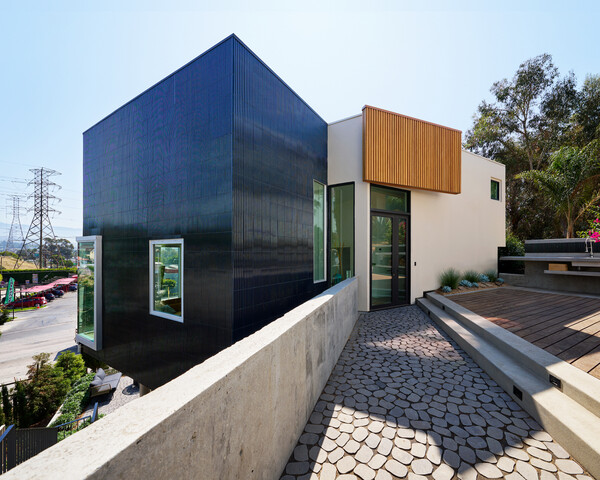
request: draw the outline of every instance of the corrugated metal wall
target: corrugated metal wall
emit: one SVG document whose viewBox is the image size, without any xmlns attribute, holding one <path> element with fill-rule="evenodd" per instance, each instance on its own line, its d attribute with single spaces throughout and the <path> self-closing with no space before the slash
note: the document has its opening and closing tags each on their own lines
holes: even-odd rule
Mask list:
<svg viewBox="0 0 600 480">
<path fill-rule="evenodd" d="M 461 132 L 456 130 L 369 106 L 364 106 L 363 111 L 363 181 L 393 186 L 429 190 L 446 193 L 457 194 L 461 192 Z"/>
</svg>

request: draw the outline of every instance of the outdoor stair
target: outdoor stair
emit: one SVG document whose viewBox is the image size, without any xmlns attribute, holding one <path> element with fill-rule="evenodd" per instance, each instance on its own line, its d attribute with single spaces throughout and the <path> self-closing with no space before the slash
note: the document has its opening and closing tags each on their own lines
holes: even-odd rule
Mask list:
<svg viewBox="0 0 600 480">
<path fill-rule="evenodd" d="M 417 299 L 416 304 L 467 353 L 525 410 L 535 419 L 584 466 L 595 478 L 600 478 L 600 380 L 559 359 L 553 355 L 463 307 L 451 301 L 451 297 L 447 297 L 434 293 L 426 293 L 425 297 Z"/>
</svg>

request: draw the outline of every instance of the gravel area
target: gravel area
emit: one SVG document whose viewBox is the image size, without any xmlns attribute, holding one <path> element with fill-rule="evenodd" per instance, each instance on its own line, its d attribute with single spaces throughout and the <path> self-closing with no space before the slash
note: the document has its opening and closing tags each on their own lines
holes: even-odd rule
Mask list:
<svg viewBox="0 0 600 480">
<path fill-rule="evenodd" d="M 133 385 L 133 379 L 126 376 L 122 376 L 117 387 L 113 392 L 92 398 L 85 411 L 82 416 L 88 415 L 92 413 L 96 402 L 98 402 L 98 410 L 99 414 L 109 414 L 127 403 L 139 398 L 139 387 Z"/>
<path fill-rule="evenodd" d="M 418 307 L 412 306 L 362 315 L 313 411 L 280 480 L 338 479 L 389 480 L 397 478 L 447 480 L 457 478 L 465 480 L 506 478 L 512 480 L 591 480 L 591 476 L 524 411 L 462 350 L 435 326 Z"/>
</svg>

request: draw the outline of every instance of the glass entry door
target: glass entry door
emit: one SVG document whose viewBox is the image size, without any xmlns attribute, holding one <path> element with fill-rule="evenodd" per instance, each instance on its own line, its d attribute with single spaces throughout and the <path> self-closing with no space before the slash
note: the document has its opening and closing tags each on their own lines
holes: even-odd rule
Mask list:
<svg viewBox="0 0 600 480">
<path fill-rule="evenodd" d="M 409 284 L 408 279 L 409 269 L 408 246 L 408 218 L 400 215 L 372 213 L 371 218 L 371 308 L 378 308 L 409 304 Z"/>
</svg>

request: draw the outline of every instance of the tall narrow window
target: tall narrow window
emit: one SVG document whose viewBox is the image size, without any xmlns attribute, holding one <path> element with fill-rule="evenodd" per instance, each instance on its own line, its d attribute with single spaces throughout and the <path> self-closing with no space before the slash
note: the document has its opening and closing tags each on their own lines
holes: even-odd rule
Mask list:
<svg viewBox="0 0 600 480">
<path fill-rule="evenodd" d="M 496 200 L 500 200 L 500 182 L 492 179 L 491 182 L 491 199 Z"/>
<path fill-rule="evenodd" d="M 77 237 L 78 247 L 77 263 L 78 283 L 78 289 L 77 326 L 76 341 L 95 350 L 101 350 L 101 315 L 102 283 L 101 278 L 102 236 Z"/>
<path fill-rule="evenodd" d="M 150 314 L 173 320 L 183 323 L 183 239 L 150 241 Z"/>
<path fill-rule="evenodd" d="M 331 284 L 334 285 L 348 278 L 354 276 L 354 184 L 345 184 L 347 185 L 331 186 L 329 192 L 330 212 L 329 217 L 330 239 L 331 248 L 330 255 L 330 270 Z"/>
<path fill-rule="evenodd" d="M 325 186 L 317 181 L 313 181 L 313 278 L 315 283 L 326 280 L 325 275 L 326 268 L 325 267 Z"/>
</svg>

